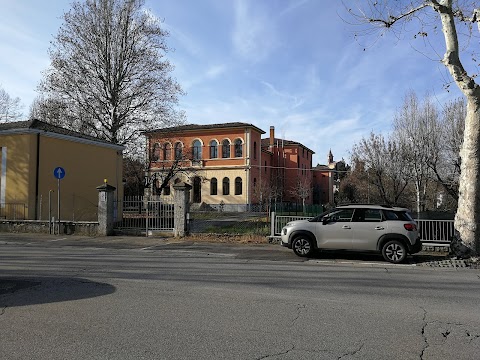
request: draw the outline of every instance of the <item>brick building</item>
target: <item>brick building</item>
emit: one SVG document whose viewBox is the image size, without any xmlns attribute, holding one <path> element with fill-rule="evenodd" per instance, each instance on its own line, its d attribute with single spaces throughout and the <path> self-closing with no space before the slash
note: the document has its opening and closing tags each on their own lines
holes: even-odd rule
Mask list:
<svg viewBox="0 0 480 360">
<path fill-rule="evenodd" d="M 253 205 L 276 202 L 302 202 L 303 195 L 306 204 L 313 204 L 312 186 L 313 182 L 312 159 L 313 151 L 299 142 L 276 138 L 274 126 L 270 126 L 269 137 L 261 139 L 266 132 L 252 124 L 237 122 L 220 124 L 198 125 L 185 125 L 146 132 L 149 166 L 146 176 L 150 181 L 148 192 L 168 198 L 172 196 L 171 186 L 176 182 L 183 181 L 192 184 L 191 203 L 214 207 L 221 206 L 241 211 L 249 209 Z"/>
</svg>

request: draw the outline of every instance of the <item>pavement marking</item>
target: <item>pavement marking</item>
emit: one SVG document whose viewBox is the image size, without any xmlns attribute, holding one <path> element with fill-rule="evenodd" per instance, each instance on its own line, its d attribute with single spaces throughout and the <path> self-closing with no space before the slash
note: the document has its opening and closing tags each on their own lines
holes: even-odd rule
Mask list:
<svg viewBox="0 0 480 360">
<path fill-rule="evenodd" d="M 54 242 L 58 241 L 67 240 L 67 238 L 62 238 L 58 239 L 54 239 L 48 241 L 50 242 Z"/>
<path fill-rule="evenodd" d="M 156 249 L 154 248 L 158 247 L 158 245 L 154 245 L 154 246 L 145 247 L 140 249 L 141 250 L 145 250 Z"/>
</svg>

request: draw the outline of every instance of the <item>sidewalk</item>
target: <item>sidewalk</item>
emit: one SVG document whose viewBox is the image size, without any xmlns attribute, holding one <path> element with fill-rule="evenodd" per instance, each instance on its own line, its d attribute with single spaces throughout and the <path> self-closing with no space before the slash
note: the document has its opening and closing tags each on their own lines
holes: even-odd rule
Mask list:
<svg viewBox="0 0 480 360">
<path fill-rule="evenodd" d="M 20 244 L 51 243 L 59 242 L 64 246 L 79 246 L 102 247 L 124 248 L 128 249 L 135 248 L 143 248 L 162 244 L 182 241 L 174 238 L 160 237 L 122 236 L 103 236 L 95 237 L 72 235 L 59 235 L 41 234 L 19 233 L 0 233 L 0 243 L 16 243 Z"/>
</svg>

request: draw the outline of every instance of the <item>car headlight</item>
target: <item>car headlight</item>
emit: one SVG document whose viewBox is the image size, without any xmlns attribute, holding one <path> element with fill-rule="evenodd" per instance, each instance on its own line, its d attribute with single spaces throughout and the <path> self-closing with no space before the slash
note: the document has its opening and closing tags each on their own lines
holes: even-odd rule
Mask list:
<svg viewBox="0 0 480 360">
<path fill-rule="evenodd" d="M 287 234 L 289 226 L 290 228 L 291 226 L 287 224 L 287 225 L 282 228 L 282 232 L 281 233 L 285 235 Z"/>
</svg>

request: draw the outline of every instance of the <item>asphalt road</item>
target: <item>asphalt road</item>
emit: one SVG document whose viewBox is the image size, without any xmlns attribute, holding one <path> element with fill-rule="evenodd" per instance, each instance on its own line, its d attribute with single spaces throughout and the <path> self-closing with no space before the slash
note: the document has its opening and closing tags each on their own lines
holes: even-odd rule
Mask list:
<svg viewBox="0 0 480 360">
<path fill-rule="evenodd" d="M 186 243 L 147 239 L 133 239 L 126 246 L 123 240 L 14 236 L 0 234 L 0 353 L 2 359 L 476 359 L 480 351 L 480 271 L 469 269 L 445 269 L 420 267 L 409 264 L 401 266 L 384 264 L 379 258 L 358 259 L 340 255 L 303 261 L 286 249 L 276 246 L 238 246 Z"/>
</svg>

